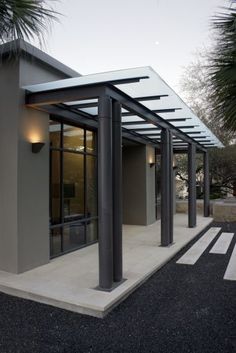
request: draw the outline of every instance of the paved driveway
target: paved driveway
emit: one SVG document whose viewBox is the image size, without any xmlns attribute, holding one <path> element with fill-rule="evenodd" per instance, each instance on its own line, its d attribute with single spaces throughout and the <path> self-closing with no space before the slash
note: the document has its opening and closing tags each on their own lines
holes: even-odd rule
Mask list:
<svg viewBox="0 0 236 353">
<path fill-rule="evenodd" d="M 212 241 L 194 265 L 175 264 L 196 241 L 199 237 L 186 247 L 171 261 L 104 319 L 98 319 L 69 312 L 33 302 L 0 294 L 0 353 L 45 353 L 58 352 L 62 353 L 95 352 L 137 352 L 206 353 L 231 353 L 236 352 L 236 281 L 223 280 L 236 240 L 236 234 L 233 238 L 226 254 L 214 254 L 208 252 L 220 237 L 219 233 Z M 213 226 L 222 226 L 222 230 L 226 232 L 236 232 L 236 223 L 222 225 L 218 223 Z"/>
</svg>

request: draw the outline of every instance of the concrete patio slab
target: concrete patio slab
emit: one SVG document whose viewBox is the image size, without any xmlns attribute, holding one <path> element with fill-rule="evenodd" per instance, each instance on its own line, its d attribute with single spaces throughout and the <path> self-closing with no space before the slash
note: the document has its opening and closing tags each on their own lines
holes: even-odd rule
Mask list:
<svg viewBox="0 0 236 353">
<path fill-rule="evenodd" d="M 187 215 L 181 214 L 176 214 L 174 220 L 174 244 L 168 248 L 160 247 L 160 220 L 149 226 L 138 226 L 124 225 L 123 232 L 124 277 L 126 280 L 111 292 L 103 292 L 95 289 L 98 284 L 98 245 L 96 244 L 90 246 L 52 260 L 50 263 L 45 265 L 18 275 L 0 271 L 0 291 L 9 294 L 47 304 L 72 311 L 97 317 L 103 317 L 115 306 L 125 298 L 156 271 L 172 258 L 175 254 L 189 242 L 207 226 L 212 222 L 212 218 L 197 217 L 197 227 L 193 228 L 187 228 Z"/>
</svg>

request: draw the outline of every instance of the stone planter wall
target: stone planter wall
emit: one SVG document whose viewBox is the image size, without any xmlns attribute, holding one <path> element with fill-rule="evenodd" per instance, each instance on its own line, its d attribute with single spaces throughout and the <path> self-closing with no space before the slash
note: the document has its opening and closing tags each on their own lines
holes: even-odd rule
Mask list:
<svg viewBox="0 0 236 353">
<path fill-rule="evenodd" d="M 214 203 L 213 208 L 213 216 L 215 221 L 224 222 L 236 222 L 236 202 L 234 203 L 229 203 L 222 201 L 218 201 Z"/>
<path fill-rule="evenodd" d="M 235 202 L 231 199 L 227 200 L 214 200 L 210 201 L 210 214 L 213 218 L 215 221 L 222 222 L 236 222 L 236 199 Z M 188 212 L 188 200 L 177 200 L 176 203 L 176 212 L 179 213 L 183 213 L 187 214 Z M 203 200 L 197 200 L 197 214 L 202 215 L 203 215 Z"/>
</svg>

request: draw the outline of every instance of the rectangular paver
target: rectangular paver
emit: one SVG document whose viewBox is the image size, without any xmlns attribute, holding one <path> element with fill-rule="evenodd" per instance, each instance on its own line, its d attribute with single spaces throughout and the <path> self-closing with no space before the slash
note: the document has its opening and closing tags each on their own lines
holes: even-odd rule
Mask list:
<svg viewBox="0 0 236 353">
<path fill-rule="evenodd" d="M 234 233 L 227 233 L 225 232 L 221 234 L 219 238 L 214 245 L 210 251 L 210 253 L 219 254 L 226 254 L 232 240 L 234 235 Z"/>
<path fill-rule="evenodd" d="M 235 245 L 230 259 L 224 276 L 224 279 L 229 280 L 236 280 L 236 245 Z"/>
<path fill-rule="evenodd" d="M 220 232 L 221 228 L 219 227 L 211 227 L 191 248 L 176 262 L 179 264 L 183 264 L 194 265 L 209 245 L 219 232 Z"/>
</svg>

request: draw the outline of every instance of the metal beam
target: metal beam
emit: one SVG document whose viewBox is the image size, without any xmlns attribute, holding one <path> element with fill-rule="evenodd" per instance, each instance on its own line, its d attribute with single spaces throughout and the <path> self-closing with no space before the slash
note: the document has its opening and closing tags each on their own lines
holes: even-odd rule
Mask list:
<svg viewBox="0 0 236 353">
<path fill-rule="evenodd" d="M 180 110 L 183 108 L 173 108 L 169 109 L 155 109 L 153 110 L 149 109 L 154 113 L 171 113 L 177 111 L 175 110 Z M 123 117 L 127 116 L 131 116 L 135 115 L 131 112 L 123 112 L 122 115 Z"/>
<path fill-rule="evenodd" d="M 70 87 L 63 89 L 58 90 L 58 89 L 51 90 L 49 91 L 45 91 L 34 93 L 27 92 L 26 97 L 26 105 L 32 107 L 43 105 L 55 104 L 60 103 L 77 101 L 79 99 L 92 99 L 97 98 L 104 93 L 104 88 L 100 85 L 87 85 L 89 86 Z"/>
<path fill-rule="evenodd" d="M 151 127 L 147 128 L 136 128 L 132 130 L 137 131 L 147 131 L 151 130 L 155 131 L 155 133 L 159 131 L 159 132 L 161 131 L 157 126 L 156 130 L 154 127 Z M 182 129 L 189 128 L 194 128 L 194 126 L 178 126 L 178 128 Z"/>
<path fill-rule="evenodd" d="M 211 140 L 203 140 L 205 139 L 201 140 L 198 139 L 197 141 L 198 143 L 207 142 L 211 142 Z"/>
<path fill-rule="evenodd" d="M 160 98 L 164 97 L 168 97 L 169 95 L 164 94 L 162 95 L 147 96 L 145 97 L 146 96 L 142 97 L 136 97 L 135 99 L 139 101 L 145 101 L 156 100 L 160 100 Z"/>
<path fill-rule="evenodd" d="M 165 118 L 166 121 L 171 122 L 179 122 L 189 120 L 192 118 Z"/>
<path fill-rule="evenodd" d="M 135 115 L 141 116 L 143 118 L 148 122 L 159 126 L 157 127 L 166 128 L 170 130 L 185 141 L 189 143 L 193 141 L 192 139 L 177 127 L 175 127 L 167 121 L 151 111 L 151 110 L 144 106 L 133 98 L 129 96 L 116 87 L 106 83 L 101 83 L 97 84 L 93 84 L 84 86 L 71 87 L 59 90 L 57 89 L 49 91 L 40 92 L 36 93 L 32 93 L 28 92 L 26 98 L 26 105 L 33 107 L 41 105 L 46 105 L 51 104 L 71 101 L 75 101 L 79 99 L 89 99 L 98 98 L 105 91 L 107 95 L 120 102 L 124 108 Z M 205 152 L 205 148 L 198 144 L 198 148 Z"/>
<path fill-rule="evenodd" d="M 123 122 L 122 123 L 123 126 L 128 125 L 140 125 L 147 124 L 147 121 L 145 120 L 141 121 L 140 120 L 136 121 L 132 121 L 128 122 L 129 121 Z M 182 122 L 190 119 L 192 118 L 169 118 L 164 120 L 167 120 L 165 121 L 172 122 Z"/>
<path fill-rule="evenodd" d="M 159 109 L 151 110 L 155 113 L 171 113 L 177 111 L 175 110 L 180 110 L 183 108 L 171 108 L 169 109 Z"/>
<path fill-rule="evenodd" d="M 188 228 L 192 228 L 196 226 L 196 148 L 195 144 L 191 143 L 190 145 L 189 143 L 188 154 Z"/>
<path fill-rule="evenodd" d="M 195 132 L 191 131 L 190 132 L 186 132 L 184 133 L 188 135 L 195 134 L 200 134 L 203 132 L 201 131 L 193 131 Z M 194 142 L 194 140 L 192 139 L 199 138 L 204 138 L 204 136 L 196 136 L 198 137 L 194 136 L 191 136 L 192 141 Z M 157 135 L 161 135 L 161 129 L 158 133 L 157 131 Z M 177 137 L 177 134 L 176 135 Z"/>
<path fill-rule="evenodd" d="M 209 170 L 209 158 L 208 151 L 203 154 L 204 164 L 204 217 L 209 217 L 210 213 L 210 189 Z"/>
<path fill-rule="evenodd" d="M 119 102 L 113 100 L 112 119 L 112 133 L 113 169 L 113 278 L 114 282 L 121 282 L 123 275 L 122 247 L 122 139 L 121 116 L 121 106 Z"/>
<path fill-rule="evenodd" d="M 201 138 L 206 139 L 204 138 L 209 138 L 212 136 L 208 135 L 203 135 L 205 136 L 196 136 L 195 138 L 195 136 L 192 138 L 197 139 L 203 139 Z"/>
<path fill-rule="evenodd" d="M 190 132 L 185 132 L 185 134 L 189 135 L 200 134 L 205 132 L 203 131 L 188 131 Z M 195 138 L 193 137 L 191 136 L 191 138 Z"/>
<path fill-rule="evenodd" d="M 113 201 L 112 197 L 113 193 L 112 172 L 112 116 L 112 103 L 110 98 L 106 96 L 101 96 L 99 99 L 99 104 L 98 108 L 99 112 L 98 143 L 98 216 L 99 218 L 98 223 L 99 245 L 99 288 L 103 290 L 111 290 L 113 283 L 113 207 Z"/>
</svg>

